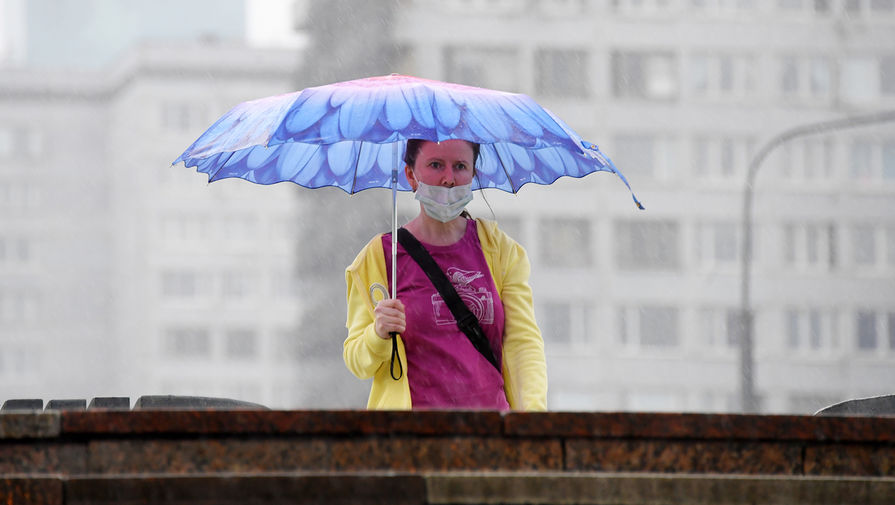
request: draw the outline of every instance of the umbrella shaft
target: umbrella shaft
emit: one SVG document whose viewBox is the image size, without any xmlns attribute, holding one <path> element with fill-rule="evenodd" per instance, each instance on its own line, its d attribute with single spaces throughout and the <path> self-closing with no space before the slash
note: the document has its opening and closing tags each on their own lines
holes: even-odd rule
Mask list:
<svg viewBox="0 0 895 505">
<path fill-rule="evenodd" d="M 391 295 L 392 299 L 396 299 L 396 293 L 397 285 L 396 281 L 397 259 L 397 185 L 398 173 L 399 151 L 399 144 L 396 142 L 392 144 L 393 158 L 391 188 L 392 192 L 392 231 L 391 240 L 392 244 L 391 273 Z"/>
</svg>

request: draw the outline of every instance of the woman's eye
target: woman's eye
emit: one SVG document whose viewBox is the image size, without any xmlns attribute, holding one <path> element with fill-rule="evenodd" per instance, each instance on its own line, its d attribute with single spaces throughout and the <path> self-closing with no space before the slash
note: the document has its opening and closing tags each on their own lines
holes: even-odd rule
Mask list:
<svg viewBox="0 0 895 505">
<path fill-rule="evenodd" d="M 467 165 L 463 163 L 457 163 L 459 164 L 455 165 L 456 169 L 461 170 L 465 170 L 467 167 Z"/>
</svg>

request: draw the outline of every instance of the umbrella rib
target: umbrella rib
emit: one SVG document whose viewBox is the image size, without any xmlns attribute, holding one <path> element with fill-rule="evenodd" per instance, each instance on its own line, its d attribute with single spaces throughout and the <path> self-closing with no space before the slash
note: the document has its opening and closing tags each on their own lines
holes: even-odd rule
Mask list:
<svg viewBox="0 0 895 505">
<path fill-rule="evenodd" d="M 210 174 L 209 181 L 210 184 L 214 179 L 217 174 L 218 173 L 224 168 L 229 161 L 234 155 L 236 151 L 231 151 L 227 157 L 226 161 L 224 161 L 224 163 L 219 164 L 218 168 L 214 172 L 213 174 Z"/>
<path fill-rule="evenodd" d="M 510 184 L 511 189 L 513 194 L 514 194 L 518 191 L 511 177 L 509 172 L 507 170 L 502 158 L 499 153 L 497 153 L 497 144 L 494 144 L 495 148 L 495 152 L 497 155 L 498 161 L 500 162 L 500 166 Z"/>
<path fill-rule="evenodd" d="M 364 143 L 363 141 L 360 141 L 360 144 L 358 148 L 358 153 L 355 162 L 355 166 L 353 172 L 353 177 L 350 194 L 354 194 L 356 186 L 357 178 L 357 171 L 362 150 Z"/>
</svg>

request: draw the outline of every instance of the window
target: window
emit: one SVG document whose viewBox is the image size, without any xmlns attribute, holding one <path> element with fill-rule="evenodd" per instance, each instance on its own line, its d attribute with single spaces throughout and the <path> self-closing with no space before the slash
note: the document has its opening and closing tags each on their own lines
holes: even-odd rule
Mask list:
<svg viewBox="0 0 895 505">
<path fill-rule="evenodd" d="M 855 345 L 858 350 L 873 353 L 890 353 L 895 352 L 895 310 L 886 311 L 872 310 L 858 310 L 855 315 Z"/>
<path fill-rule="evenodd" d="M 846 0 L 845 5 L 846 12 L 851 16 L 862 16 L 866 17 L 883 15 L 883 16 L 895 14 L 895 2 L 892 0 Z"/>
<path fill-rule="evenodd" d="M 672 307 L 650 306 L 636 308 L 623 308 L 619 310 L 619 339 L 621 344 L 625 346 L 662 348 L 670 348 L 679 346 L 678 325 L 678 310 Z"/>
<path fill-rule="evenodd" d="M 591 236 L 591 228 L 589 220 L 581 218 L 545 218 L 540 220 L 540 256 L 543 263 L 550 266 L 567 268 L 584 267 L 591 266 L 593 259 L 593 248 Z"/>
<path fill-rule="evenodd" d="M 783 56 L 780 61 L 781 71 L 780 87 L 784 98 L 804 101 L 809 100 L 813 101 L 826 100 L 832 98 L 832 68 L 828 58 L 820 56 Z"/>
<path fill-rule="evenodd" d="M 699 320 L 700 344 L 702 348 L 710 350 L 726 350 L 738 347 L 739 343 L 739 336 L 742 332 L 741 317 L 739 309 L 727 308 L 704 308 L 699 310 Z"/>
<path fill-rule="evenodd" d="M 851 229 L 851 253 L 852 261 L 855 266 L 863 268 L 888 269 L 895 267 L 895 224 L 856 224 Z"/>
<path fill-rule="evenodd" d="M 835 230 L 832 224 L 803 223 L 801 224 L 787 224 L 783 225 L 784 239 L 783 243 L 784 265 L 792 267 L 825 270 L 830 270 L 836 266 L 836 247 Z"/>
<path fill-rule="evenodd" d="M 671 100 L 677 98 L 678 88 L 677 63 L 675 56 L 669 52 L 632 52 L 614 51 L 612 55 L 612 66 L 613 92 L 616 97 L 631 98 L 639 98 L 651 100 Z"/>
<path fill-rule="evenodd" d="M 701 179 L 706 179 L 720 181 L 741 181 L 745 176 L 754 143 L 752 139 L 738 136 L 699 136 L 694 139 L 692 146 L 693 165 L 695 174 Z"/>
<path fill-rule="evenodd" d="M 777 3 L 779 10 L 793 12 L 807 12 L 822 15 L 830 13 L 830 0 L 777 0 Z"/>
<path fill-rule="evenodd" d="M 618 221 L 615 226 L 616 264 L 621 268 L 627 270 L 674 270 L 679 268 L 681 264 L 679 250 L 679 224 L 669 221 Z"/>
<path fill-rule="evenodd" d="M 43 134 L 34 127 L 26 126 L 0 126 L 0 160 L 25 159 L 32 159 L 37 158 L 43 154 L 45 150 Z"/>
<path fill-rule="evenodd" d="M 869 182 L 882 181 L 888 183 L 895 183 L 895 139 L 854 138 L 850 147 L 850 156 L 848 160 L 850 168 L 849 172 L 852 179 L 861 182 Z"/>
<path fill-rule="evenodd" d="M 26 288 L 0 287 L 0 321 L 13 323 L 34 321 L 38 319 L 40 303 L 40 297 L 38 293 Z"/>
<path fill-rule="evenodd" d="M 34 209 L 40 206 L 41 202 L 41 188 L 28 182 L 10 181 L 4 181 L 0 183 L 0 210 L 20 211 Z"/>
<path fill-rule="evenodd" d="M 888 96 L 895 96 L 895 54 L 880 57 L 880 89 L 882 94 Z M 881 5 L 885 4 L 887 12 L 891 13 L 895 12 L 895 0 L 876 0 L 876 5 Z"/>
<path fill-rule="evenodd" d="M 242 360 L 250 360 L 256 357 L 258 353 L 257 346 L 257 336 L 253 329 L 232 329 L 225 332 L 225 353 L 228 358 Z"/>
<path fill-rule="evenodd" d="M 211 342 L 208 329 L 197 327 L 179 327 L 167 329 L 164 335 L 163 348 L 164 354 L 170 357 L 183 358 L 198 358 L 209 357 L 211 354 Z"/>
<path fill-rule="evenodd" d="M 254 278 L 252 274 L 241 269 L 237 270 L 229 270 L 222 272 L 221 283 L 222 295 L 224 299 L 233 300 L 241 300 L 253 293 L 254 282 Z"/>
<path fill-rule="evenodd" d="M 799 139 L 788 142 L 781 146 L 779 158 L 780 162 L 780 172 L 786 180 L 797 182 L 828 181 L 832 179 L 835 160 L 833 156 L 833 143 L 828 137 L 819 139 Z"/>
<path fill-rule="evenodd" d="M 690 93 L 695 97 L 705 99 L 740 99 L 751 95 L 754 90 L 753 70 L 755 66 L 755 58 L 751 56 L 726 54 L 697 54 L 690 57 L 689 64 Z"/>
<path fill-rule="evenodd" d="M 514 0 L 449 0 L 444 2 L 444 7 L 450 10 L 465 13 L 463 14 L 476 13 L 504 14 L 518 11 L 520 7 Z"/>
<path fill-rule="evenodd" d="M 508 48 L 466 47 L 446 47 L 444 56 L 445 66 L 445 80 L 462 84 L 513 92 L 520 92 L 519 59 L 517 50 Z"/>
<path fill-rule="evenodd" d="M 870 225 L 857 225 L 852 228 L 852 253 L 854 263 L 859 266 L 875 265 L 876 261 L 876 240 L 874 227 Z"/>
<path fill-rule="evenodd" d="M 0 236 L 0 267 L 7 265 L 14 265 L 19 266 L 26 265 L 32 262 L 34 258 L 32 240 L 26 237 L 18 236 Z"/>
<path fill-rule="evenodd" d="M 613 11 L 626 14 L 661 14 L 670 12 L 675 4 L 668 0 L 613 0 Z"/>
<path fill-rule="evenodd" d="M 674 141 L 670 138 L 660 135 L 630 134 L 623 134 L 615 137 L 612 152 L 612 159 L 632 184 L 645 179 L 665 179 L 670 177 L 674 161 L 677 157 Z"/>
<path fill-rule="evenodd" d="M 588 304 L 579 302 L 555 301 L 550 301 L 543 304 L 538 312 L 538 322 L 546 340 L 551 344 L 563 344 L 584 343 L 590 341 L 590 334 L 592 311 Z"/>
<path fill-rule="evenodd" d="M 829 351 L 838 348 L 838 338 L 836 334 L 837 322 L 837 314 L 833 311 L 815 308 L 801 309 L 790 308 L 784 312 L 787 348 L 792 351 L 817 352 Z"/>
<path fill-rule="evenodd" d="M 207 274 L 185 270 L 169 270 L 161 272 L 161 296 L 171 298 L 194 298 L 203 296 L 207 296 L 210 292 L 210 280 Z"/>
<path fill-rule="evenodd" d="M 723 15 L 733 15 L 741 13 L 755 10 L 755 0 L 689 0 L 690 7 L 695 11 L 708 14 Z"/>
<path fill-rule="evenodd" d="M 695 232 L 695 252 L 694 256 L 697 264 L 709 268 L 722 266 L 731 267 L 738 265 L 742 244 L 740 224 L 732 222 L 704 223 L 697 224 Z"/>
<path fill-rule="evenodd" d="M 588 55 L 586 50 L 567 49 L 542 49 L 535 52 L 536 94 L 546 97 L 571 98 L 587 98 L 590 85 L 587 74 L 588 62 Z"/>
</svg>

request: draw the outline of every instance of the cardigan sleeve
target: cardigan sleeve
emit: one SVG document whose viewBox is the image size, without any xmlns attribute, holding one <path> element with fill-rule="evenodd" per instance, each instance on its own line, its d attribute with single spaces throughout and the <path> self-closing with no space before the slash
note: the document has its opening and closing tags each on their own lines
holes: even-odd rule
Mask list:
<svg viewBox="0 0 895 505">
<path fill-rule="evenodd" d="M 535 318 L 532 290 L 529 283 L 530 265 L 526 251 L 520 244 L 495 227 L 494 243 L 497 247 L 497 260 L 492 268 L 500 279 L 499 290 L 505 313 L 505 323 L 503 348 L 505 385 L 511 408 L 528 411 L 546 411 L 547 381 L 546 362 L 543 339 Z"/>
<path fill-rule="evenodd" d="M 343 358 L 348 369 L 358 378 L 365 379 L 373 377 L 378 369 L 391 358 L 391 344 L 389 340 L 380 338 L 375 332 L 372 302 L 369 297 L 369 285 L 384 278 L 382 257 L 381 236 L 377 236 L 366 245 L 345 272 L 347 293 L 347 323 L 348 335 L 343 345 Z"/>
</svg>

